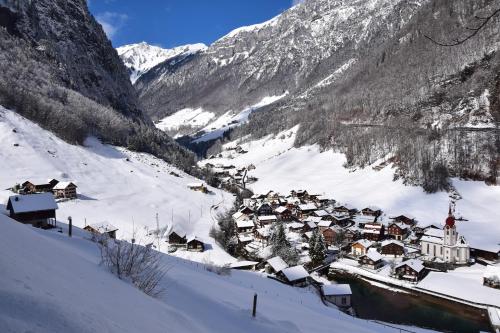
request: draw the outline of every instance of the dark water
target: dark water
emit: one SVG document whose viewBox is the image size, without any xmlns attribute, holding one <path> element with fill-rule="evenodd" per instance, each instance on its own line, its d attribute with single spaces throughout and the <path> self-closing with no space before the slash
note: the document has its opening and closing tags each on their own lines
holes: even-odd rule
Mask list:
<svg viewBox="0 0 500 333">
<path fill-rule="evenodd" d="M 443 332 L 470 333 L 483 331 L 487 332 L 491 331 L 486 311 L 481 310 L 425 295 L 400 293 L 373 286 L 366 282 L 349 275 L 330 274 L 329 278 L 339 283 L 349 283 L 353 292 L 352 300 L 357 316 L 364 319 L 372 319 L 392 323 L 431 329 Z"/>
</svg>

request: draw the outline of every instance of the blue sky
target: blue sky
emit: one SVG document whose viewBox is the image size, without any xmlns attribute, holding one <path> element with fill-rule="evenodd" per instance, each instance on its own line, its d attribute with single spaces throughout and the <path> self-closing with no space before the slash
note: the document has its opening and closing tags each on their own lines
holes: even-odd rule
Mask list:
<svg viewBox="0 0 500 333">
<path fill-rule="evenodd" d="M 103 26 L 108 36 L 116 46 L 144 41 L 167 48 L 180 45 L 201 42 L 208 45 L 237 27 L 263 22 L 279 14 L 293 5 L 297 0 L 145 0 L 88 0 L 90 11 Z"/>
</svg>

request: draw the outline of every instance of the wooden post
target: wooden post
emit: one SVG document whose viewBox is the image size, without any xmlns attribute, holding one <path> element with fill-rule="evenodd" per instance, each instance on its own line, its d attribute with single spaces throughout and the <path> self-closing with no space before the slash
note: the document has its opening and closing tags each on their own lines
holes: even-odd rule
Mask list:
<svg viewBox="0 0 500 333">
<path fill-rule="evenodd" d="M 71 237 L 72 237 L 72 220 L 71 216 L 69 217 L 68 218 L 69 223 L 68 236 Z"/>
<path fill-rule="evenodd" d="M 257 293 L 254 294 L 253 303 L 253 307 L 252 316 L 255 317 L 256 317 L 256 313 L 257 301 Z"/>
</svg>

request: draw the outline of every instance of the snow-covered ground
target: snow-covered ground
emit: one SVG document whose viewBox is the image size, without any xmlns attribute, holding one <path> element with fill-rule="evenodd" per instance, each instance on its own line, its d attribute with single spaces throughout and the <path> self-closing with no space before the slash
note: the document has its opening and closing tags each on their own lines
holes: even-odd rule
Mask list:
<svg viewBox="0 0 500 333">
<path fill-rule="evenodd" d="M 154 240 L 146 236 L 147 232 L 156 228 L 156 213 L 162 229 L 173 223 L 189 234 L 195 234 L 208 244 L 209 251 L 201 253 L 177 251 L 176 255 L 200 261 L 209 260 L 220 263 L 232 262 L 236 260 L 220 249 L 208 235 L 210 227 L 215 223 L 213 217 L 217 212 L 230 206 L 233 200 L 230 194 L 211 188 L 212 194 L 206 194 L 189 190 L 187 184 L 199 181 L 151 155 L 131 152 L 125 149 L 101 144 L 97 139 L 88 139 L 85 147 L 71 145 L 61 140 L 51 133 L 10 111 L 0 108 L 0 205 L 5 205 L 12 192 L 6 189 L 30 179 L 45 181 L 50 178 L 55 178 L 61 181 L 70 180 L 75 182 L 78 187 L 79 199 L 60 203 L 57 212 L 57 219 L 65 222 L 70 215 L 75 226 L 81 227 L 90 224 L 106 221 L 119 228 L 118 238 L 131 239 L 135 230 L 137 240 L 147 242 Z M 159 249 L 166 251 L 167 247 L 163 239 Z M 182 177 L 173 176 L 170 172 L 176 173 Z M 211 208 L 219 203 L 218 208 Z"/>
<path fill-rule="evenodd" d="M 360 209 L 370 205 L 380 206 L 388 217 L 403 213 L 414 215 L 421 225 L 435 224 L 442 225 L 447 215 L 450 200 L 448 194 L 443 192 L 428 195 L 419 187 L 404 185 L 401 180 L 393 181 L 394 170 L 389 166 L 377 171 L 370 166 L 363 169 L 350 170 L 343 167 L 345 156 L 331 151 L 321 152 L 317 146 L 309 146 L 298 148 L 292 148 L 297 127 L 273 136 L 269 136 L 259 140 L 247 142 L 240 146 L 249 152 L 240 155 L 232 151 L 223 151 L 223 157 L 202 161 L 201 163 L 230 164 L 240 167 L 253 164 L 257 167 L 248 174 L 257 177 L 259 181 L 249 186 L 257 193 L 266 193 L 270 190 L 286 193 L 293 189 L 302 189 L 333 198 L 342 203 L 349 203 Z M 453 184 L 463 198 L 456 203 L 456 216 L 463 217 L 469 221 L 457 221 L 459 233 L 464 234 L 471 246 L 498 251 L 500 247 L 500 228 L 497 211 L 500 206 L 500 186 L 488 186 L 483 182 L 464 181 L 453 178 Z M 230 142 L 225 147 L 236 146 L 237 142 Z"/>
<path fill-rule="evenodd" d="M 370 322 L 350 317 L 337 310 L 323 305 L 312 290 L 293 288 L 260 276 L 256 273 L 233 271 L 230 276 L 222 276 L 209 272 L 200 264 L 169 256 L 163 255 L 162 262 L 168 271 L 161 283 L 166 292 L 158 299 L 150 298 L 126 282 L 118 279 L 101 266 L 99 251 L 86 232 L 76 229 L 72 238 L 55 231 L 44 231 L 15 222 L 4 215 L 0 215 L 0 269 L 0 331 L 4 333 L 27 332 L 172 332 L 394 332 L 390 328 Z M 254 293 L 258 294 L 257 318 L 251 318 L 251 306 Z M 412 331 L 425 332 L 411 327 Z"/>
<path fill-rule="evenodd" d="M 193 109 L 187 108 L 178 111 L 171 115 L 162 119 L 161 121 L 156 124 L 156 127 L 162 130 L 173 130 L 177 129 L 182 126 L 190 126 L 194 128 L 204 127 L 211 119 L 215 117 L 214 113 L 205 111 L 201 108 Z"/>
</svg>

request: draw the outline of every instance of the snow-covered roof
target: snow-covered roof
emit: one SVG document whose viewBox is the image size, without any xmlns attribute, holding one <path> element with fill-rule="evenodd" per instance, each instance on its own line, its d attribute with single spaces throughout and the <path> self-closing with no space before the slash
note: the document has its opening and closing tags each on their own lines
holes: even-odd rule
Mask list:
<svg viewBox="0 0 500 333">
<path fill-rule="evenodd" d="M 317 228 L 317 227 L 316 223 L 312 222 L 313 221 L 309 221 L 305 223 L 309 226 L 308 227 L 312 229 Z"/>
<path fill-rule="evenodd" d="M 288 265 L 281 257 L 277 256 L 267 260 L 267 263 L 272 267 L 274 271 L 278 272 L 288 267 Z"/>
<path fill-rule="evenodd" d="M 382 255 L 375 249 L 370 249 L 366 252 L 365 256 L 369 258 L 371 260 L 375 262 L 379 261 L 383 259 Z"/>
<path fill-rule="evenodd" d="M 368 247 L 372 246 L 373 242 L 365 239 L 360 239 L 362 240 L 359 240 L 353 243 L 353 247 L 356 244 L 358 244 L 364 247 L 364 248 L 368 248 Z"/>
<path fill-rule="evenodd" d="M 324 285 L 322 286 L 323 292 L 325 296 L 335 296 L 348 295 L 352 295 L 352 292 L 349 284 L 327 284 L 329 285 Z"/>
<path fill-rule="evenodd" d="M 301 204 L 297 207 L 302 211 L 307 211 L 316 210 L 317 208 L 314 204 L 310 203 L 306 203 L 308 204 Z"/>
<path fill-rule="evenodd" d="M 261 215 L 263 216 L 258 216 L 258 220 L 261 221 L 272 221 L 277 220 L 276 216 L 274 215 Z"/>
<path fill-rule="evenodd" d="M 187 233 L 178 225 L 173 225 L 167 230 L 164 236 L 169 236 L 173 233 L 175 232 L 178 236 L 182 237 L 186 237 L 187 235 Z"/>
<path fill-rule="evenodd" d="M 257 233 L 263 237 L 266 237 L 270 235 L 271 233 L 271 229 L 266 227 L 264 227 L 262 228 L 256 229 Z"/>
<path fill-rule="evenodd" d="M 239 234 L 238 237 L 239 241 L 242 242 L 246 242 L 253 241 L 254 239 L 253 235 L 251 234 Z"/>
<path fill-rule="evenodd" d="M 188 243 L 192 241 L 196 240 L 203 243 L 203 241 L 197 236 L 195 235 L 191 235 L 187 237 L 187 241 Z"/>
<path fill-rule="evenodd" d="M 104 221 L 102 222 L 91 224 L 89 226 L 100 233 L 104 233 L 116 231 L 119 229 L 107 221 Z"/>
<path fill-rule="evenodd" d="M 362 209 L 364 210 L 368 210 L 377 211 L 382 209 L 377 206 L 371 205 L 369 206 L 368 206 Z"/>
<path fill-rule="evenodd" d="M 288 281 L 292 282 L 298 280 L 309 277 L 309 274 L 305 269 L 304 267 L 299 265 L 300 266 L 295 266 L 283 269 L 282 272 L 284 274 Z"/>
<path fill-rule="evenodd" d="M 401 247 L 404 247 L 404 244 L 402 242 L 395 240 L 385 240 L 381 242 L 381 246 L 383 247 L 388 245 L 391 244 L 395 244 Z"/>
<path fill-rule="evenodd" d="M 485 270 L 483 274 L 483 277 L 489 279 L 491 279 L 495 277 L 500 280 L 500 267 L 498 266 L 488 265 Z"/>
<path fill-rule="evenodd" d="M 405 230 L 409 228 L 409 226 L 403 223 L 392 222 L 388 225 L 390 226 L 394 225 L 398 227 L 403 230 Z"/>
<path fill-rule="evenodd" d="M 417 259 L 411 259 L 400 263 L 395 266 L 395 268 L 398 268 L 407 265 L 417 272 L 419 272 L 423 270 L 424 268 L 423 263 L 421 260 Z"/>
<path fill-rule="evenodd" d="M 427 236 L 440 238 L 444 238 L 444 233 L 442 229 L 428 228 L 430 229 L 425 230 L 424 235 Z"/>
<path fill-rule="evenodd" d="M 327 220 L 321 220 L 318 224 L 319 227 L 328 227 L 334 222 Z"/>
<path fill-rule="evenodd" d="M 317 224 L 321 222 L 323 218 L 314 216 L 310 216 L 306 218 L 303 222 L 312 222 Z"/>
<path fill-rule="evenodd" d="M 422 236 L 420 240 L 422 242 L 427 242 L 437 244 L 441 244 L 443 243 L 443 239 L 442 238 L 427 236 Z"/>
<path fill-rule="evenodd" d="M 74 182 L 68 181 L 64 181 L 66 182 L 60 182 L 55 185 L 53 189 L 56 190 L 62 190 L 66 189 L 69 185 L 75 185 L 73 186 L 77 187 Z"/>
<path fill-rule="evenodd" d="M 186 185 L 190 188 L 194 188 L 203 187 L 205 186 L 204 183 L 199 182 L 195 183 L 190 183 Z"/>
<path fill-rule="evenodd" d="M 288 227 L 294 229 L 304 228 L 302 227 L 305 226 L 301 223 L 297 222 L 293 222 L 293 223 L 288 224 Z"/>
<path fill-rule="evenodd" d="M 314 214 L 320 217 L 328 216 L 329 214 L 326 210 L 322 209 L 320 210 L 318 210 L 314 211 Z"/>
<path fill-rule="evenodd" d="M 11 205 L 13 210 L 15 214 L 21 213 L 34 212 L 39 211 L 54 210 L 58 209 L 58 206 L 52 194 L 53 193 L 41 193 L 39 194 L 16 195 L 9 197 L 9 201 Z"/>
<path fill-rule="evenodd" d="M 238 219 L 247 217 L 247 215 L 239 211 L 237 212 L 235 212 L 232 216 L 232 217 L 234 220 L 238 220 Z"/>
<path fill-rule="evenodd" d="M 253 221 L 249 220 L 238 220 L 236 223 L 238 228 L 247 228 L 254 227 L 254 225 Z"/>
<path fill-rule="evenodd" d="M 276 213 L 280 214 L 288 210 L 287 208 L 283 206 L 280 206 L 276 208 L 275 211 Z"/>
</svg>

